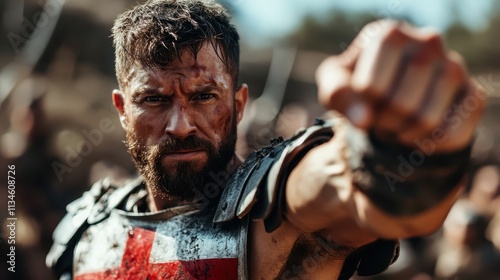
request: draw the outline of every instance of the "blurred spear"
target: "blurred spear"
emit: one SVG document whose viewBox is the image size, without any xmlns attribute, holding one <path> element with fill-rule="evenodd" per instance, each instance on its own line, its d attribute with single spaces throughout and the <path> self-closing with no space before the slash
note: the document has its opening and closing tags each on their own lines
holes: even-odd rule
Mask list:
<svg viewBox="0 0 500 280">
<path fill-rule="evenodd" d="M 16 86 L 20 82 L 30 75 L 33 69 L 46 49 L 54 31 L 57 23 L 60 17 L 65 0 L 49 0 L 45 2 L 43 9 L 47 18 L 46 22 L 43 21 L 41 16 L 40 16 L 36 26 L 34 27 L 33 31 L 21 50 L 17 54 L 12 61 L 0 70 L 0 108 Z M 49 13 L 44 11 L 51 9 Z"/>
<path fill-rule="evenodd" d="M 270 67 L 264 88 L 261 96 L 253 101 L 249 107 L 249 114 L 239 126 L 240 130 L 248 133 L 253 125 L 260 127 L 268 125 L 276 118 L 282 105 L 286 90 L 286 86 L 288 82 L 295 60 L 297 52 L 297 48 L 293 46 L 289 47 L 278 47 L 274 48 Z"/>
</svg>

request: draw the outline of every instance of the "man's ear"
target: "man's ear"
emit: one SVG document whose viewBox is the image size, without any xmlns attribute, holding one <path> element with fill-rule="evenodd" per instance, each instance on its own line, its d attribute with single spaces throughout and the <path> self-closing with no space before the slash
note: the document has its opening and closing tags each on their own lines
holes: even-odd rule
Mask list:
<svg viewBox="0 0 500 280">
<path fill-rule="evenodd" d="M 248 85 L 246 84 L 242 84 L 238 89 L 235 94 L 235 107 L 237 115 L 237 123 L 239 123 L 243 117 L 244 113 L 244 110 L 247 102 L 248 96 Z"/>
<path fill-rule="evenodd" d="M 126 128 L 126 123 L 124 111 L 124 96 L 123 92 L 117 89 L 114 89 L 112 93 L 112 98 L 114 106 L 117 110 L 118 111 L 121 124 L 124 129 Z"/>
</svg>

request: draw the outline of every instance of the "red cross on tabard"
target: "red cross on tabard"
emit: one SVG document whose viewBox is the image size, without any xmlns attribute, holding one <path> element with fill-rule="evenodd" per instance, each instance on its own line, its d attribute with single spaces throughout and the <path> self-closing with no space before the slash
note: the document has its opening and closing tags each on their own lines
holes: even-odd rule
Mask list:
<svg viewBox="0 0 500 280">
<path fill-rule="evenodd" d="M 155 234 L 155 232 L 136 227 L 129 235 L 127 241 L 126 246 L 120 267 L 108 269 L 104 271 L 79 274 L 75 276 L 75 280 L 101 280 L 105 279 L 132 280 L 180 279 L 203 279 L 207 280 L 224 279 L 237 279 L 238 258 L 232 258 L 207 259 L 184 261 L 171 261 L 163 263 L 149 263 L 150 255 Z"/>
</svg>

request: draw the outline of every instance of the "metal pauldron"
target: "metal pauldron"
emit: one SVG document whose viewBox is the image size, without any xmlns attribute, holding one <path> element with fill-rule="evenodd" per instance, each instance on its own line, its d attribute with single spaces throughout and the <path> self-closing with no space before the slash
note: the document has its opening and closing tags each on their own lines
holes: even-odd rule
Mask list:
<svg viewBox="0 0 500 280">
<path fill-rule="evenodd" d="M 55 229 L 53 235 L 53 244 L 46 258 L 46 265 L 52 269 L 56 276 L 63 278 L 62 274 L 71 276 L 73 260 L 73 252 L 83 233 L 92 225 L 100 222 L 108 217 L 112 210 L 118 206 L 130 193 L 141 186 L 142 178 L 138 178 L 129 182 L 121 188 L 112 184 L 110 178 L 105 178 L 95 183 L 89 190 L 84 193 L 82 197 L 74 201 L 67 206 L 67 213 Z"/>
<path fill-rule="evenodd" d="M 251 220 L 264 220 L 265 230 L 271 232 L 278 228 L 282 224 L 285 201 L 284 192 L 287 179 L 290 173 L 304 155 L 311 149 L 333 138 L 333 123 L 318 119 L 314 125 L 297 133 L 294 137 L 285 141 L 281 138 L 273 139 L 269 145 L 251 154 L 229 179 L 226 185 L 214 218 L 214 223 L 227 222 L 237 217 L 241 219 L 248 214 Z"/>
</svg>

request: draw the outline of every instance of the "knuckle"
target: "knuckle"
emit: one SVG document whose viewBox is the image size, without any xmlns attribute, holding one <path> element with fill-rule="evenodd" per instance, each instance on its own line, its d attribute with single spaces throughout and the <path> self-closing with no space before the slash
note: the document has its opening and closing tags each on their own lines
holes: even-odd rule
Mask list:
<svg viewBox="0 0 500 280">
<path fill-rule="evenodd" d="M 466 64 L 465 60 L 462 55 L 455 51 L 448 51 L 446 54 L 447 59 L 448 59 L 455 62 L 460 65 L 461 65 L 464 69 Z"/>
<path fill-rule="evenodd" d="M 400 27 L 401 23 L 393 20 L 385 19 L 373 21 L 366 24 L 361 30 L 359 34 L 364 37 L 368 37 L 375 40 L 374 41 L 384 40 L 391 37 L 401 33 L 401 29 Z"/>
<path fill-rule="evenodd" d="M 441 58 L 445 56 L 444 47 L 441 35 L 434 31 L 427 31 L 423 33 L 416 31 L 411 32 L 398 26 L 395 26 L 387 29 L 382 36 L 382 45 L 386 47 L 400 48 L 404 48 L 408 55 L 413 56 L 429 58 Z"/>
<path fill-rule="evenodd" d="M 363 27 L 362 32 L 369 33 L 373 30 L 377 30 L 381 31 L 381 34 L 385 33 L 388 30 L 397 29 L 398 23 L 395 21 L 384 19 L 380 20 L 373 21 L 367 24 Z"/>
<path fill-rule="evenodd" d="M 381 42 L 382 46 L 389 47 L 399 47 L 403 45 L 407 42 L 408 42 L 410 38 L 397 26 L 388 26 L 381 36 Z"/>
<path fill-rule="evenodd" d="M 439 53 L 443 53 L 444 47 L 441 35 L 435 31 L 431 31 L 424 37 L 423 42 L 427 48 L 434 52 Z"/>
<path fill-rule="evenodd" d="M 427 42 L 419 43 L 420 48 L 419 49 L 416 55 L 421 55 L 419 56 L 424 57 L 429 61 L 442 61 L 444 56 L 443 48 L 442 43 L 441 43 L 434 40 L 431 42 Z"/>
<path fill-rule="evenodd" d="M 412 39 L 412 43 L 409 43 L 406 48 L 406 53 L 410 56 L 412 61 L 418 64 L 426 65 L 430 65 L 443 60 L 444 54 L 444 50 L 442 41 L 440 35 L 437 33 L 433 33 L 428 35 L 423 39 Z"/>
<path fill-rule="evenodd" d="M 392 108 L 393 106 L 394 110 L 398 112 L 401 116 L 406 117 L 411 117 L 416 113 L 417 109 L 417 104 L 414 102 L 407 102 L 406 100 L 402 100 L 398 99 L 400 100 L 393 101 Z"/>
<path fill-rule="evenodd" d="M 330 56 L 322 61 L 317 68 L 315 72 L 315 78 L 317 82 L 321 81 L 321 78 L 324 72 L 328 71 L 328 70 L 332 65 L 332 64 L 336 63 L 336 57 L 334 57 Z"/>
<path fill-rule="evenodd" d="M 339 68 L 339 63 L 337 57 L 331 57 L 324 60 L 318 68 L 315 75 L 318 93 L 318 99 L 321 104 L 325 106 L 329 106 L 333 104 L 337 101 L 338 97 L 348 92 L 349 92 L 350 86 L 349 80 L 350 74 L 347 70 Z"/>
</svg>

